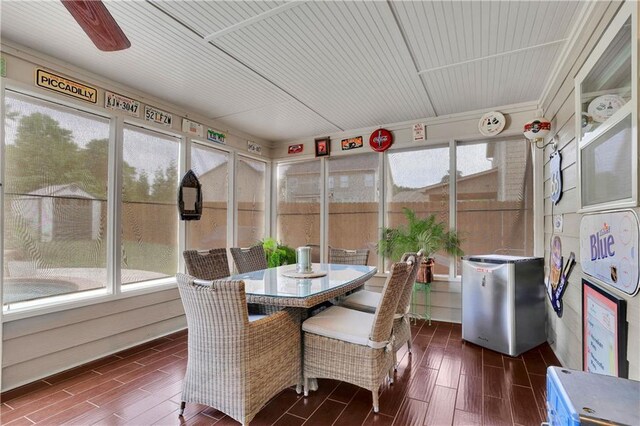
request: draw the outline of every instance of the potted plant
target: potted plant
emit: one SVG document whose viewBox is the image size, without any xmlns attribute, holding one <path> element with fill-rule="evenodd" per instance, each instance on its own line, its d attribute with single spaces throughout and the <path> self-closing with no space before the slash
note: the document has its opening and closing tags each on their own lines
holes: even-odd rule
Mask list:
<svg viewBox="0 0 640 426">
<path fill-rule="evenodd" d="M 288 246 L 278 243 L 274 238 L 265 238 L 261 243 L 266 254 L 267 264 L 269 268 L 289 264 L 296 264 L 296 257 L 295 250 Z"/>
<path fill-rule="evenodd" d="M 422 250 L 425 256 L 418 272 L 417 282 L 431 282 L 433 275 L 433 267 L 435 263 L 433 257 L 435 253 L 441 250 L 455 256 L 462 256 L 463 252 L 460 247 L 462 240 L 455 231 L 450 231 L 445 223 L 437 220 L 433 213 L 425 218 L 418 218 L 413 210 L 405 207 L 403 211 L 408 223 L 394 228 L 382 228 L 382 237 L 378 245 L 378 252 L 395 262 L 400 260 L 404 252 L 415 252 Z"/>
</svg>

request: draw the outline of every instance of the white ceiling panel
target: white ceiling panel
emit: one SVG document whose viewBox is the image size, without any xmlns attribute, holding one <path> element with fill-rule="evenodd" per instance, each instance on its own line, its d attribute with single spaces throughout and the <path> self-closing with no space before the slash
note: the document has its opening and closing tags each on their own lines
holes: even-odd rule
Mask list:
<svg viewBox="0 0 640 426">
<path fill-rule="evenodd" d="M 218 121 L 234 128 L 238 128 L 264 139 L 269 140 L 288 140 L 313 135 L 319 135 L 338 132 L 340 129 L 328 122 L 318 118 L 316 114 L 296 101 L 289 101 L 260 109 L 256 109 L 242 113 L 234 114 L 224 117 L 218 118 Z"/>
<path fill-rule="evenodd" d="M 132 47 L 124 51 L 105 53 L 97 50 L 59 1 L 39 1 L 35 2 L 2 2 L 2 33 L 14 41 L 37 49 L 91 71 L 209 116 L 223 115 L 290 100 L 288 96 L 254 73 L 205 42 L 148 3 L 140 2 L 109 2 L 108 8 L 131 42 Z"/>
<path fill-rule="evenodd" d="M 560 45 L 550 45 L 509 55 L 500 56 L 467 63 L 458 66 L 443 68 L 430 72 L 421 75 L 433 99 L 436 110 L 442 115 L 465 111 L 489 108 L 523 102 L 538 98 L 546 82 L 554 60 L 560 49 Z"/>
<path fill-rule="evenodd" d="M 133 45 L 125 51 L 107 53 L 98 51 L 59 1 L 23 1 L 1 0 L 1 37 L 164 100 L 188 111 L 210 117 L 249 133 L 278 141 L 443 115 L 538 100 L 552 68 L 587 3 L 583 1 L 197 1 L 190 0 L 104 1 Z"/>
<path fill-rule="evenodd" d="M 198 1 L 152 0 L 153 3 L 195 31 L 203 37 L 226 29 L 247 20 L 253 19 L 285 4 L 285 1 Z"/>
<path fill-rule="evenodd" d="M 346 129 L 433 116 L 425 91 L 386 2 L 309 2 L 217 39 L 215 43 L 260 73 L 266 76 L 324 117 L 341 128 Z"/>
<path fill-rule="evenodd" d="M 461 2 L 445 1 L 433 1 L 415 2 L 392 2 L 401 25 L 407 34 L 407 40 L 413 51 L 420 71 L 431 69 L 498 54 L 559 41 L 567 38 L 575 17 L 584 4 L 574 1 L 465 1 Z"/>
</svg>

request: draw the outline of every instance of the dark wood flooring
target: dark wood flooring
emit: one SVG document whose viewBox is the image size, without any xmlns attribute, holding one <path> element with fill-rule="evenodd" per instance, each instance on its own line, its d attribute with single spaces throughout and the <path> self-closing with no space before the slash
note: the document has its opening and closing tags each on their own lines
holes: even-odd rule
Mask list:
<svg viewBox="0 0 640 426">
<path fill-rule="evenodd" d="M 539 425 L 545 417 L 545 375 L 547 366 L 560 365 L 547 343 L 514 359 L 461 341 L 461 325 L 434 321 L 431 326 L 422 322 L 413 327 L 413 354 L 408 354 L 404 348 L 399 354 L 400 363 L 393 385 L 383 385 L 380 397 L 380 414 L 374 414 L 371 409 L 371 396 L 369 392 L 349 384 L 330 380 L 319 380 L 319 390 L 305 398 L 288 389 L 276 396 L 255 418 L 251 425 L 515 425 Z M 82 425 L 98 424 L 161 425 L 228 425 L 237 423 L 214 408 L 188 403 L 183 419 L 178 418 L 182 377 L 186 367 L 186 330 L 64 372 L 2 394 L 1 421 L 2 425 L 61 424 Z"/>
</svg>

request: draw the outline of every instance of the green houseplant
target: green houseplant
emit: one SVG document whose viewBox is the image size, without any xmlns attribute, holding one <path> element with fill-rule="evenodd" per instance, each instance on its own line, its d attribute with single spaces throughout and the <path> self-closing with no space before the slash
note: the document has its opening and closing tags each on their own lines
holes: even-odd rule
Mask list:
<svg viewBox="0 0 640 426">
<path fill-rule="evenodd" d="M 262 245 L 266 255 L 267 263 L 268 267 L 275 267 L 287 264 L 296 264 L 296 254 L 294 249 L 288 246 L 278 243 L 274 238 L 266 238 L 259 243 Z"/>
<path fill-rule="evenodd" d="M 378 245 L 378 252 L 395 262 L 400 260 L 404 252 L 415 252 L 422 250 L 425 257 L 417 276 L 422 276 L 425 282 L 430 282 L 433 275 L 432 270 L 434 264 L 433 255 L 441 250 L 455 256 L 462 256 L 463 252 L 460 247 L 462 240 L 455 231 L 450 231 L 445 223 L 437 220 L 435 215 L 431 214 L 425 218 L 418 218 L 414 211 L 405 207 L 403 213 L 407 219 L 407 225 L 401 225 L 396 228 L 382 228 L 382 237 Z"/>
</svg>

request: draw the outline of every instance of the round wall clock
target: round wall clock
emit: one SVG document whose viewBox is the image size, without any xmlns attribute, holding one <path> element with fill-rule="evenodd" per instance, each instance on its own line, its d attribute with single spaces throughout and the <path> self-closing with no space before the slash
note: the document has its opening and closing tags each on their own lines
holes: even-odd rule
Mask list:
<svg viewBox="0 0 640 426">
<path fill-rule="evenodd" d="M 393 141 L 393 137 L 390 131 L 382 128 L 374 131 L 370 136 L 369 142 L 372 149 L 377 152 L 382 152 L 388 149 L 391 145 Z"/>
<path fill-rule="evenodd" d="M 621 96 L 614 94 L 606 94 L 608 95 L 603 95 L 596 98 L 588 105 L 588 112 L 594 121 L 601 123 L 605 121 L 621 108 L 626 102 Z"/>
<path fill-rule="evenodd" d="M 502 113 L 496 111 L 492 111 L 487 113 L 483 115 L 478 124 L 478 128 L 481 134 L 485 136 L 493 136 L 499 134 L 504 128 L 506 123 L 506 119 Z"/>
</svg>

